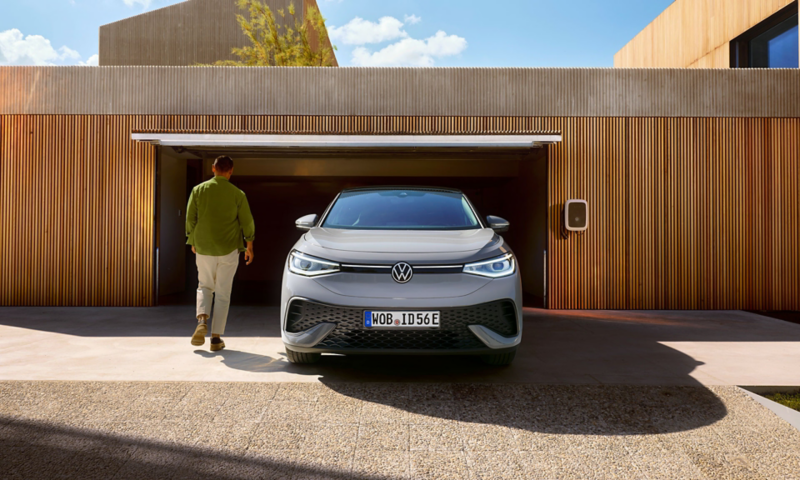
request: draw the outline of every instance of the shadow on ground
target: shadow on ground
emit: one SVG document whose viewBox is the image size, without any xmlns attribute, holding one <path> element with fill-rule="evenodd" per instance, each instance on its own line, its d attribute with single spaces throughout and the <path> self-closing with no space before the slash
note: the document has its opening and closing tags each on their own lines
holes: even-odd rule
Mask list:
<svg viewBox="0 0 800 480">
<path fill-rule="evenodd" d="M 280 420 L 294 424 L 296 442 L 317 442 L 319 449 L 300 444 L 288 452 L 280 433 L 286 429 L 271 422 L 250 423 L 245 416 L 260 409 L 249 410 L 244 384 L 224 384 L 236 406 L 221 423 L 217 418 L 208 430 L 208 419 L 196 414 L 179 421 L 148 421 L 127 416 L 127 421 L 99 422 L 100 410 L 87 411 L 80 418 L 92 425 L 84 428 L 62 425 L 62 414 L 69 418 L 66 423 L 78 421 L 74 413 L 84 410 L 68 391 L 52 397 L 65 406 L 47 422 L 0 415 L 0 458 L 5 478 L 112 478 L 117 479 L 266 478 L 297 479 L 320 478 L 378 478 L 337 469 L 335 465 L 358 448 L 374 451 L 355 437 L 335 433 L 343 424 L 373 426 L 401 435 L 404 425 L 424 426 L 429 432 L 431 445 L 455 441 L 494 451 L 511 448 L 529 452 L 569 449 L 572 436 L 630 436 L 687 431 L 709 425 L 725 417 L 728 411 L 721 399 L 704 387 L 646 387 L 453 384 L 367 384 L 345 383 L 304 384 L 291 388 L 294 401 L 280 400 L 295 415 Z M 87 392 L 101 387 L 109 398 L 141 405 L 148 384 L 144 384 L 136 397 L 136 384 L 114 383 L 100 387 L 88 383 Z M 158 384 L 162 392 L 180 388 L 180 383 Z M 252 402 L 261 405 L 262 412 L 280 408 L 269 402 Z M 167 410 L 160 415 L 175 418 L 175 412 Z M 155 397 L 149 400 L 157 410 L 160 401 Z M 360 407 L 358 413 L 352 414 L 353 402 Z M 215 392 L 209 392 L 203 403 L 212 399 Z M 305 403 L 298 394 L 308 394 Z M 111 401 L 103 407 L 114 409 Z M 59 392 L 57 385 L 48 391 Z M 206 447 L 196 445 L 202 440 Z"/>
<path fill-rule="evenodd" d="M 192 335 L 197 322 L 194 316 L 194 307 L 190 305 L 172 305 L 148 308 L 116 307 L 0 307 L 0 325 L 85 337 L 187 337 Z M 247 337 L 261 337 L 280 336 L 278 319 L 280 308 L 274 307 L 251 305 L 234 305 L 226 329 L 226 336 Z"/>
<path fill-rule="evenodd" d="M 268 380 L 271 373 L 286 373 L 304 376 L 320 376 L 326 381 L 389 382 L 467 382 L 500 383 L 670 385 L 699 386 L 692 373 L 701 363 L 695 359 L 665 344 L 672 342 L 800 342 L 800 326 L 747 312 L 675 311 L 554 311 L 525 309 L 523 340 L 513 365 L 507 368 L 487 367 L 474 358 L 454 356 L 433 357 L 339 356 L 323 356 L 322 364 L 306 366 L 291 365 L 285 359 L 280 342 L 279 309 L 275 307 L 234 306 L 225 336 L 229 347 L 219 355 L 197 351 L 198 369 L 203 366 L 200 356 L 214 358 L 221 356 L 223 365 L 233 370 L 266 375 L 253 380 Z M 28 307 L 0 308 L 0 325 L 95 339 L 102 345 L 105 338 L 184 337 L 187 341 L 195 326 L 191 307 L 174 306 L 150 308 L 51 308 Z M 265 351 L 245 352 L 236 340 L 251 337 L 263 338 Z M 185 358 L 172 351 L 175 361 L 184 362 Z M 195 370 L 193 361 L 180 367 Z"/>
<path fill-rule="evenodd" d="M 377 385 L 328 382 L 323 381 L 324 385 L 339 394 L 368 404 L 367 410 L 383 411 L 390 416 L 397 410 L 407 412 L 413 417 L 420 416 L 477 424 L 491 425 L 549 434 L 584 435 L 633 435 L 669 433 L 691 430 L 712 424 L 724 418 L 728 413 L 724 404 L 712 391 L 702 386 L 678 386 L 668 387 L 585 385 L 502 385 L 480 384 L 419 384 Z"/>
<path fill-rule="evenodd" d="M 194 353 L 205 358 L 222 358 L 222 363 L 227 366 L 233 369 L 259 373 L 269 373 L 287 371 L 287 365 L 285 361 L 267 356 L 239 351 L 226 348 L 218 352 L 212 352 L 204 350 L 195 350 Z"/>
<path fill-rule="evenodd" d="M 474 378 L 483 379 L 510 371 L 514 367 L 500 368 L 483 365 L 476 357 L 362 356 L 327 356 L 318 365 L 289 365 L 286 360 L 231 350 L 214 353 L 198 350 L 194 353 L 207 358 L 222 357 L 222 363 L 231 368 L 263 373 L 281 371 L 315 376 L 328 389 L 337 394 L 366 405 L 364 409 L 382 411 L 390 417 L 394 415 L 400 422 L 407 421 L 405 414 L 440 419 L 521 429 L 540 433 L 595 435 L 632 435 L 662 433 L 690 430 L 715 423 L 726 416 L 728 410 L 714 393 L 688 375 L 698 363 L 688 356 L 663 345 L 656 345 L 657 354 L 669 357 L 673 369 L 680 365 L 684 368 L 681 375 L 673 371 L 681 385 L 557 385 L 534 385 L 522 383 L 465 383 Z M 648 368 L 643 365 L 632 365 L 631 368 Z"/>
<path fill-rule="evenodd" d="M 248 455 L 233 453 L 222 453 L 218 450 L 172 444 L 82 429 L 50 425 L 44 422 L 22 420 L 0 417 L 0 459 L 4 478 L 47 479 L 54 478 L 134 480 L 149 479 L 194 479 L 203 478 L 226 479 L 282 479 L 333 478 L 372 479 L 383 478 L 343 472 L 304 462 L 282 460 L 280 454 Z"/>
</svg>

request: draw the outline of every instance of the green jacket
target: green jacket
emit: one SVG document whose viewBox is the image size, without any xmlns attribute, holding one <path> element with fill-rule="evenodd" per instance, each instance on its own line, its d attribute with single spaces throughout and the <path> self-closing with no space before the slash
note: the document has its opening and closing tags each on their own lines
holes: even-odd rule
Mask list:
<svg viewBox="0 0 800 480">
<path fill-rule="evenodd" d="M 193 188 L 187 207 L 186 233 L 188 238 L 187 245 L 193 245 L 198 254 L 210 256 L 225 256 L 237 249 L 241 252 L 245 250 L 243 240 L 253 241 L 255 234 L 254 222 L 245 193 L 229 182 L 224 176 L 215 177 Z"/>
</svg>

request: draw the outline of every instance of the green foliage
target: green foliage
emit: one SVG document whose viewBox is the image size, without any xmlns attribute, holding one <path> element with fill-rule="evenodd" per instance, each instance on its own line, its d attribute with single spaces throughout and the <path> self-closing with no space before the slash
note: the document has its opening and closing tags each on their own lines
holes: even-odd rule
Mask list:
<svg viewBox="0 0 800 480">
<path fill-rule="evenodd" d="M 248 39 L 251 45 L 240 48 L 233 48 L 232 53 L 241 59 L 237 61 L 231 60 L 217 62 L 213 65 L 231 66 L 333 66 L 335 47 L 329 47 L 328 33 L 324 19 L 317 8 L 309 8 L 306 17 L 302 22 L 297 18 L 294 4 L 289 5 L 288 14 L 294 21 L 294 29 L 286 21 L 287 13 L 282 9 L 276 11 L 281 20 L 280 26 L 270 8 L 259 0 L 237 0 L 239 8 L 248 12 L 249 18 L 237 14 L 237 20 L 244 34 Z M 312 38 L 317 40 L 318 48 L 312 48 Z"/>
<path fill-rule="evenodd" d="M 800 411 L 800 390 L 792 393 L 776 393 L 764 396 L 768 399 L 798 411 Z"/>
</svg>

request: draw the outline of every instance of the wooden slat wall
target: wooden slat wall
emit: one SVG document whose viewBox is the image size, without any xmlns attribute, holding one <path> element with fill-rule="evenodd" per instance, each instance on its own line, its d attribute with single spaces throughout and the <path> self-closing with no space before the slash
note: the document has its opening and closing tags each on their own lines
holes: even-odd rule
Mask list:
<svg viewBox="0 0 800 480">
<path fill-rule="evenodd" d="M 668 68 L 673 67 L 726 68 L 730 66 L 729 42 L 751 28 L 796 0 L 677 0 L 615 55 L 614 67 L 635 68 L 655 67 Z"/>
<path fill-rule="evenodd" d="M 153 274 L 153 225 L 155 148 L 128 140 L 135 118 L 116 116 L 1 116 L 0 148 L 0 305 L 143 306 L 152 304 Z"/>
<path fill-rule="evenodd" d="M 199 64 L 210 64 L 220 60 L 239 60 L 231 52 L 233 48 L 250 45 L 236 19 L 237 14 L 248 16 L 246 11 L 239 9 L 235 0 L 193 0 L 182 2 L 101 26 L 99 30 L 99 64 L 103 66 L 193 66 Z M 295 26 L 288 13 L 285 21 L 276 13 L 280 9 L 286 10 L 293 0 L 263 0 L 265 4 L 275 13 L 277 24 Z M 302 10 L 297 14 L 302 17 Z"/>
<path fill-rule="evenodd" d="M 665 117 L 800 118 L 800 69 L 626 69 L 570 68 L 381 68 L 365 67 L 337 68 L 293 67 L 71 67 L 0 67 L 0 114 L 127 115 L 237 116 L 290 115 L 329 116 L 333 115 L 507 117 Z"/>
<path fill-rule="evenodd" d="M 550 307 L 568 309 L 727 309 L 800 310 L 800 119 L 656 119 L 618 118 L 614 119 L 561 119 L 546 126 L 561 129 L 565 142 L 551 148 L 549 161 L 550 235 L 549 271 Z M 586 234 L 561 238 L 558 228 L 561 205 L 569 198 L 587 199 L 590 207 L 590 227 Z"/>
<path fill-rule="evenodd" d="M 150 128 L 141 127 L 136 131 L 152 133 L 258 133 L 262 134 L 279 133 L 304 134 L 369 134 L 386 135 L 421 134 L 425 135 L 448 134 L 520 134 L 559 133 L 553 130 L 541 130 L 542 120 L 535 117 L 443 116 L 372 116 L 368 115 L 326 116 L 283 115 L 269 116 L 243 116 L 147 116 L 147 125 L 158 125 Z"/>
<path fill-rule="evenodd" d="M 800 309 L 800 119 L 729 118 L 362 117 L 244 116 L 23 116 L 0 116 L 0 305 L 150 305 L 153 286 L 154 147 L 129 141 L 131 131 L 250 131 L 398 133 L 561 132 L 565 141 L 549 150 L 549 202 L 548 295 L 550 308 L 693 309 Z M 561 206 L 568 198 L 585 198 L 590 204 L 590 229 L 585 235 L 561 239 L 558 226 Z"/>
</svg>

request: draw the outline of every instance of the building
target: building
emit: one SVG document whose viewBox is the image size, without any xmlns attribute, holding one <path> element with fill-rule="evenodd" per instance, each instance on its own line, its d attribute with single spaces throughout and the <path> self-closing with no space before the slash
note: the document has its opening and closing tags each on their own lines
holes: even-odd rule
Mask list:
<svg viewBox="0 0 800 480">
<path fill-rule="evenodd" d="M 259 267 L 242 270 L 239 282 L 253 281 L 264 294 L 279 277 L 286 254 L 297 235 L 292 221 L 301 215 L 321 211 L 340 188 L 354 185 L 416 183 L 461 187 L 473 197 L 480 211 L 507 217 L 513 224 L 508 236 L 519 257 L 531 303 L 557 308 L 712 309 L 800 309 L 800 70 L 478 69 L 431 69 L 156 67 L 0 67 L 0 212 L 0 305 L 153 305 L 160 295 L 184 289 L 183 211 L 189 187 L 209 174 L 209 160 L 224 152 L 238 160 L 235 183 L 247 192 L 257 214 Z M 271 135 L 357 135 L 372 142 L 325 148 L 302 142 L 293 148 L 275 147 Z M 561 236 L 561 209 L 566 199 L 587 199 L 591 222 L 585 235 Z M 511 134 L 532 139 L 526 147 L 457 146 L 462 135 L 478 135 L 498 141 Z M 389 135 L 447 136 L 439 147 L 417 148 L 395 144 Z M 549 143 L 556 134 L 561 141 L 531 149 L 537 138 Z M 244 144 L 243 134 L 263 135 L 253 144 Z M 203 135 L 228 135 L 210 143 Z M 182 135 L 170 142 L 166 134 Z"/>
<path fill-rule="evenodd" d="M 239 271 L 236 290 L 268 301 L 276 297 L 286 255 L 298 236 L 293 220 L 305 214 L 321 212 L 341 188 L 380 184 L 439 185 L 464 189 L 482 213 L 503 216 L 512 222 L 508 238 L 520 262 L 527 305 L 566 309 L 723 309 L 800 310 L 800 70 L 449 68 L 242 68 L 138 65 L 94 67 L 0 67 L 0 305 L 149 306 L 193 289 L 191 254 L 184 244 L 184 210 L 191 187 L 209 177 L 211 160 L 224 152 L 236 160 L 234 183 L 246 192 L 256 217 L 258 262 Z M 201 56 L 158 56 L 175 40 L 163 40 L 141 55 L 101 49 L 101 63 L 194 64 Z M 589 227 L 585 233 L 564 235 L 562 209 L 570 198 L 588 201 Z"/>
<path fill-rule="evenodd" d="M 201 64 L 211 64 L 220 60 L 239 60 L 231 53 L 233 48 L 245 46 L 247 42 L 237 21 L 237 13 L 248 17 L 246 12 L 238 8 L 236 0 L 190 0 L 125 19 L 101 27 L 99 34 L 99 66 L 193 66 Z M 301 21 L 310 7 L 319 8 L 315 0 L 262 0 L 274 13 L 280 25 L 295 27 L 288 11 L 290 5 L 297 5 L 296 18 Z M 287 13 L 285 18 L 278 16 L 279 9 Z M 312 46 L 319 39 L 311 38 Z"/>
<path fill-rule="evenodd" d="M 641 68 L 647 67 L 676 68 L 798 68 L 800 60 L 798 29 L 798 2 L 794 0 L 677 0 L 614 56 L 614 67 Z"/>
</svg>

